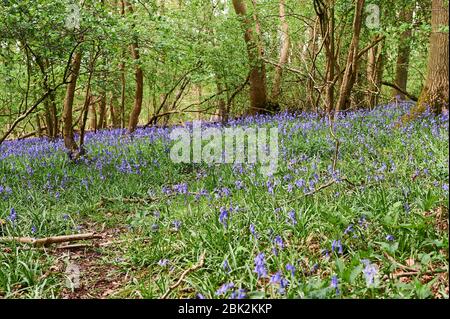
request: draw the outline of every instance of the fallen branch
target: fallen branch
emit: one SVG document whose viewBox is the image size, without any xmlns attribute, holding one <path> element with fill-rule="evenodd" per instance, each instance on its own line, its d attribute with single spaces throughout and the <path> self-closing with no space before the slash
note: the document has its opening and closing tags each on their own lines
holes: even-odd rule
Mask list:
<svg viewBox="0 0 450 319">
<path fill-rule="evenodd" d="M 25 244 L 30 244 L 37 247 L 46 246 L 53 244 L 59 243 L 70 242 L 85 240 L 95 239 L 102 238 L 102 236 L 92 233 L 87 233 L 85 234 L 80 234 L 60 236 L 42 238 L 38 239 L 30 237 L 0 237 L 0 243 L 15 242 Z"/>
<path fill-rule="evenodd" d="M 177 282 L 173 285 L 169 287 L 169 289 L 162 295 L 161 299 L 166 299 L 170 292 L 177 288 L 183 281 L 186 276 L 190 273 L 199 269 L 203 267 L 205 258 L 205 253 L 207 252 L 203 252 L 201 255 L 198 263 L 190 268 L 186 269 L 181 275 Z"/>
</svg>

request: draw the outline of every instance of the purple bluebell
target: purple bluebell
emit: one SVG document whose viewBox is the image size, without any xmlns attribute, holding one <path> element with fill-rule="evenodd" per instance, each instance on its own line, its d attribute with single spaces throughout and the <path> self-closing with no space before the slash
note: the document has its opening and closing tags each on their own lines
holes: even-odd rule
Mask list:
<svg viewBox="0 0 450 319">
<path fill-rule="evenodd" d="M 255 257 L 254 261 L 255 265 L 254 273 L 255 271 L 257 273 L 259 278 L 267 277 L 267 271 L 265 261 L 265 257 L 264 253 L 260 253 Z"/>
<path fill-rule="evenodd" d="M 230 282 L 232 283 L 227 283 L 222 285 L 216 292 L 215 294 L 218 296 L 225 295 L 230 289 L 234 288 L 234 283 Z"/>
</svg>

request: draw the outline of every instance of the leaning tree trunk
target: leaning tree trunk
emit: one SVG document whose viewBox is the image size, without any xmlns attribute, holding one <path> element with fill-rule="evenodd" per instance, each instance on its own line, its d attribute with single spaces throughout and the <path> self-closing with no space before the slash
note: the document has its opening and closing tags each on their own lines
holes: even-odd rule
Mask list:
<svg viewBox="0 0 450 319">
<path fill-rule="evenodd" d="M 267 97 L 266 74 L 265 66 L 262 60 L 262 55 L 260 50 L 261 46 L 258 40 L 258 36 L 254 32 L 251 20 L 248 18 L 246 5 L 245 5 L 244 0 L 233 0 L 233 4 L 236 14 L 241 17 L 245 28 L 245 33 L 244 37 L 247 47 L 248 57 L 251 69 L 249 78 L 250 86 L 250 107 L 247 112 L 248 115 L 254 115 L 262 111 L 266 110 L 267 102 Z"/>
<path fill-rule="evenodd" d="M 72 125 L 73 119 L 73 104 L 76 85 L 80 69 L 82 55 L 80 52 L 76 52 L 72 60 L 69 79 L 69 83 L 67 87 L 66 92 L 62 117 L 64 126 L 63 131 L 64 143 L 66 148 L 72 153 L 78 150 L 78 147 L 74 139 L 74 134 Z"/>
<path fill-rule="evenodd" d="M 286 64 L 288 60 L 290 43 L 289 36 L 289 28 L 286 19 L 285 0 L 279 0 L 279 13 L 281 25 L 281 41 L 279 62 L 275 70 L 274 82 L 273 84 L 272 91 L 271 102 L 278 106 L 279 103 L 279 97 L 281 93 L 281 82 L 283 70 L 284 65 Z"/>
<path fill-rule="evenodd" d="M 414 113 L 419 113 L 424 112 L 428 106 L 436 113 L 440 113 L 444 108 L 448 108 L 449 96 L 449 33 L 443 29 L 448 25 L 449 21 L 448 0 L 432 0 L 432 30 L 430 38 L 430 48 L 428 60 L 427 75 L 426 82 L 422 91 L 416 108 Z"/>
<path fill-rule="evenodd" d="M 139 47 L 138 42 L 136 37 L 131 46 L 131 52 L 132 56 L 136 63 L 135 70 L 135 78 L 136 82 L 135 97 L 134 106 L 132 111 L 130 117 L 128 128 L 129 133 L 133 133 L 136 129 L 139 122 L 139 117 L 142 109 L 143 95 L 143 72 L 141 67 L 139 63 L 140 58 Z M 127 3 L 127 6 L 130 13 L 134 13 L 131 3 Z"/>
<path fill-rule="evenodd" d="M 404 92 L 407 92 L 408 68 L 409 70 L 410 53 L 411 51 L 410 40 L 412 33 L 411 27 L 408 27 L 400 36 L 398 47 L 396 66 L 395 85 L 399 88 L 393 88 L 392 93 L 393 97 L 400 100 L 405 100 L 406 96 L 405 96 Z M 409 8 L 406 8 L 401 11 L 400 20 L 405 23 L 412 23 L 413 15 L 413 9 Z"/>
<path fill-rule="evenodd" d="M 336 107 L 336 112 L 338 112 L 345 109 L 348 104 L 352 88 L 356 79 L 356 75 L 358 70 L 358 52 L 360 36 L 361 29 L 362 23 L 362 11 L 364 6 L 365 0 L 357 0 L 356 3 L 353 24 L 353 35 L 351 43 L 349 49 L 345 71 L 342 81 L 338 101 Z"/>
</svg>

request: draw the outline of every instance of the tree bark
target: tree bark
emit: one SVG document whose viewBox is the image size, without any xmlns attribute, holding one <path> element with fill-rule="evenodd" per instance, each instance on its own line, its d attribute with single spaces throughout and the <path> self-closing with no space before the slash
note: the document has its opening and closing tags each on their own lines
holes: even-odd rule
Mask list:
<svg viewBox="0 0 450 319">
<path fill-rule="evenodd" d="M 72 125 L 73 117 L 73 108 L 74 96 L 81 63 L 82 56 L 81 52 L 76 52 L 71 63 L 71 67 L 70 71 L 69 82 L 70 82 L 67 87 L 66 92 L 62 117 L 64 126 L 63 133 L 65 147 L 71 152 L 79 150 L 74 138 L 74 134 Z"/>
<path fill-rule="evenodd" d="M 258 36 L 253 29 L 254 27 L 252 21 L 248 18 L 246 5 L 245 5 L 244 0 L 233 0 L 233 6 L 236 13 L 242 20 L 245 30 L 244 39 L 246 43 L 249 62 L 251 70 L 249 79 L 250 85 L 250 107 L 247 111 L 247 115 L 253 115 L 266 110 L 267 102 L 267 97 L 266 74 L 265 66 L 262 60 L 262 52 L 258 49 L 262 47 L 258 40 Z"/>
<path fill-rule="evenodd" d="M 134 41 L 131 45 L 131 52 L 132 56 L 136 63 L 135 70 L 135 79 L 136 83 L 135 96 L 134 106 L 132 111 L 130 117 L 128 128 L 128 133 L 133 133 L 136 129 L 139 122 L 139 117 L 142 109 L 143 95 L 143 73 L 142 69 L 140 65 L 140 59 L 139 46 L 137 38 L 135 36 Z M 128 12 L 132 13 L 134 12 L 131 3 L 127 3 Z"/>
<path fill-rule="evenodd" d="M 99 115 L 97 127 L 98 129 L 102 129 L 106 128 L 106 114 L 107 110 L 106 105 L 107 105 L 106 96 L 106 92 L 103 92 L 101 95 L 99 105 Z"/>
<path fill-rule="evenodd" d="M 319 18 L 321 35 L 323 43 L 325 49 L 326 61 L 325 88 L 325 103 L 326 112 L 329 113 L 334 109 L 335 91 L 334 87 L 335 85 L 336 61 L 335 34 L 335 23 L 334 0 L 328 0 L 326 4 L 320 0 L 315 0 L 314 5 L 315 11 Z"/>
<path fill-rule="evenodd" d="M 274 82 L 273 84 L 272 91 L 271 102 L 277 105 L 279 104 L 279 97 L 281 93 L 281 83 L 283 70 L 283 66 L 287 63 L 289 54 L 290 41 L 289 36 L 289 27 L 286 20 L 285 0 L 279 0 L 279 13 L 281 25 L 281 38 L 280 53 L 279 62 L 275 70 Z"/>
<path fill-rule="evenodd" d="M 410 57 L 411 48 L 410 44 L 410 40 L 412 33 L 411 26 L 400 35 L 398 47 L 397 59 L 396 64 L 396 71 L 395 80 L 394 84 L 400 88 L 400 90 L 393 88 L 392 93 L 393 97 L 401 100 L 405 100 L 406 96 L 403 92 L 407 91 L 407 87 L 408 73 Z M 405 8 L 401 11 L 400 18 L 401 22 L 411 24 L 413 17 L 413 8 Z"/>
<path fill-rule="evenodd" d="M 448 0 L 432 0 L 432 30 L 430 38 L 430 48 L 428 60 L 427 75 L 426 82 L 420 96 L 416 112 L 424 112 L 428 106 L 436 113 L 441 113 L 444 108 L 448 109 L 449 95 L 449 34 L 442 29 L 449 24 Z"/>
<path fill-rule="evenodd" d="M 356 0 L 355 10 L 353 24 L 353 34 L 351 43 L 349 49 L 346 66 L 345 72 L 342 81 L 338 101 L 336 107 L 336 112 L 338 112 L 345 109 L 349 102 L 351 91 L 355 82 L 358 69 L 358 51 L 360 38 L 360 34 L 362 25 L 362 11 L 364 6 L 365 0 Z"/>
<path fill-rule="evenodd" d="M 377 106 L 381 92 L 382 73 L 383 65 L 383 56 L 382 52 L 383 48 L 383 42 L 379 42 L 378 44 L 369 49 L 368 53 L 367 70 L 367 80 L 368 84 L 366 96 L 367 101 L 367 105 L 371 108 Z"/>
</svg>

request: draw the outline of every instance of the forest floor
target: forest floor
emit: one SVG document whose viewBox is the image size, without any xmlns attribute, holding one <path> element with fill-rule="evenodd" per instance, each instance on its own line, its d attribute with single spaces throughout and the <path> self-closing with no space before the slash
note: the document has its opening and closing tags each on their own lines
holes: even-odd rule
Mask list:
<svg viewBox="0 0 450 319">
<path fill-rule="evenodd" d="M 38 238 L 92 232 L 100 237 L 76 243 L 69 247 L 54 245 L 45 248 L 33 247 L 13 241 L 0 242 L 0 297 L 7 298 L 381 298 L 448 298 L 448 117 L 428 114 L 400 127 L 396 124 L 399 117 L 410 109 L 406 105 L 388 106 L 371 111 L 350 112 L 335 122 L 335 133 L 341 142 L 336 158 L 336 140 L 331 136 L 327 120 L 312 114 L 265 116 L 239 120 L 230 124 L 245 127 L 279 127 L 280 153 L 277 172 L 269 178 L 261 174 L 258 165 L 239 165 L 175 164 L 169 158 L 171 129 L 153 128 L 137 131 L 132 138 L 119 129 L 87 134 L 88 156 L 75 163 L 68 160 L 62 142 L 33 139 L 6 142 L 0 146 L 0 238 L 26 236 Z"/>
</svg>

